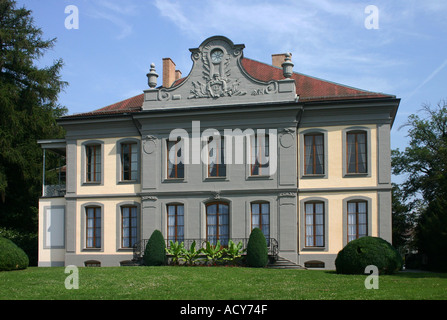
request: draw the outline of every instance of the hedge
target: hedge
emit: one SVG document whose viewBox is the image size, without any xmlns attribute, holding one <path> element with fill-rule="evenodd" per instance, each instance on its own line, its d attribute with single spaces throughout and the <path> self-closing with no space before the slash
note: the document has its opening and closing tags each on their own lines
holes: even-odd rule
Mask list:
<svg viewBox="0 0 447 320">
<path fill-rule="evenodd" d="M 369 265 L 373 265 L 377 267 L 380 274 L 391 274 L 396 272 L 402 268 L 403 262 L 401 257 L 397 250 L 388 242 L 382 238 L 366 236 L 349 242 L 338 254 L 335 261 L 336 269 L 336 273 L 347 274 L 364 274 L 365 268 Z"/>
<path fill-rule="evenodd" d="M 0 271 L 5 271 L 25 269 L 29 266 L 29 259 L 25 252 L 14 243 L 10 240 L 2 237 L 0 237 Z"/>
</svg>

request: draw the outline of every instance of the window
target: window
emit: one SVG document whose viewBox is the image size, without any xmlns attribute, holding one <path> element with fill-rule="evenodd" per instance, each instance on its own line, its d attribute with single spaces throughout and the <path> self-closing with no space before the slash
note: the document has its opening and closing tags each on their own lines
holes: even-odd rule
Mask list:
<svg viewBox="0 0 447 320">
<path fill-rule="evenodd" d="M 85 267 L 101 267 L 101 262 L 99 261 L 93 260 L 89 260 L 84 262 Z"/>
<path fill-rule="evenodd" d="M 220 240 L 220 244 L 224 246 L 228 245 L 229 235 L 229 208 L 228 204 L 220 202 L 209 203 L 206 207 L 207 235 L 207 241 L 215 245 L 219 239 Z"/>
<path fill-rule="evenodd" d="M 263 233 L 268 243 L 270 236 L 270 207 L 268 202 L 257 202 L 255 203 L 251 203 L 251 212 L 252 230 L 255 228 L 259 228 Z"/>
<path fill-rule="evenodd" d="M 226 177 L 226 167 L 225 160 L 224 137 L 210 137 L 208 141 L 208 177 Z"/>
<path fill-rule="evenodd" d="M 348 242 L 359 238 L 367 235 L 368 225 L 367 220 L 368 222 L 367 215 L 367 201 L 351 201 L 347 203 L 347 221 L 348 229 L 347 238 Z"/>
<path fill-rule="evenodd" d="M 325 243 L 324 234 L 324 202 L 306 202 L 305 205 L 305 247 L 323 247 Z"/>
<path fill-rule="evenodd" d="M 44 222 L 45 229 L 44 240 L 44 246 L 47 248 L 63 248 L 65 245 L 65 206 L 53 206 L 51 207 L 46 207 L 44 213 L 45 211 Z"/>
<path fill-rule="evenodd" d="M 127 142 L 121 144 L 121 181 L 134 181 L 138 179 L 138 147 L 137 143 L 133 142 Z"/>
<path fill-rule="evenodd" d="M 304 175 L 315 175 L 324 174 L 324 135 L 320 133 L 316 134 L 308 134 L 304 135 L 304 142 L 305 146 L 304 153 Z"/>
<path fill-rule="evenodd" d="M 351 132 L 348 132 L 346 141 L 347 145 L 347 173 L 350 174 L 363 173 L 367 173 L 367 144 L 366 146 L 367 135 L 365 131 L 355 131 Z"/>
<path fill-rule="evenodd" d="M 184 178 L 184 165 L 182 159 L 183 159 L 182 154 L 182 146 L 183 144 L 181 140 L 173 141 L 168 140 L 167 143 L 168 158 L 167 161 L 167 178 L 170 179 L 180 178 Z"/>
<path fill-rule="evenodd" d="M 101 207 L 86 207 L 86 218 L 87 222 L 86 229 L 86 248 L 101 248 Z"/>
<path fill-rule="evenodd" d="M 94 145 L 88 145 L 85 147 L 86 155 L 86 182 L 101 182 L 101 144 L 96 144 Z"/>
<path fill-rule="evenodd" d="M 261 134 L 259 135 L 251 136 L 251 163 L 250 161 L 251 167 L 251 172 L 250 170 L 252 176 L 261 176 L 270 174 L 269 169 L 269 136 L 266 134 Z"/>
<path fill-rule="evenodd" d="M 132 248 L 136 244 L 138 236 L 137 234 L 138 228 L 137 223 L 138 219 L 137 218 L 137 206 L 121 206 L 121 248 Z"/>
<path fill-rule="evenodd" d="M 168 243 L 171 239 L 174 242 L 180 242 L 184 241 L 184 206 L 181 204 L 167 204 L 168 226 L 168 239 L 167 237 Z"/>
</svg>

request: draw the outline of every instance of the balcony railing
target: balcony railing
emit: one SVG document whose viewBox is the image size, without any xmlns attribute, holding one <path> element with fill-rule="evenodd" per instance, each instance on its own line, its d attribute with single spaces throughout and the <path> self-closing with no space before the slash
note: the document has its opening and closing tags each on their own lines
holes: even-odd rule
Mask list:
<svg viewBox="0 0 447 320">
<path fill-rule="evenodd" d="M 64 197 L 66 192 L 66 185 L 45 185 L 43 189 L 43 197 Z"/>
<path fill-rule="evenodd" d="M 143 239 L 135 244 L 133 248 L 133 262 L 141 262 L 148 240 L 149 239 Z M 277 260 L 278 256 L 278 241 L 273 238 L 269 238 L 265 241 L 267 241 L 268 254 L 271 259 Z M 191 245 L 195 240 L 196 244 L 196 249 L 206 248 L 207 239 L 184 239 L 180 242 L 183 242 L 186 249 L 189 249 Z M 241 241 L 243 245 L 243 249 L 247 248 L 249 238 L 231 238 L 232 241 L 237 244 Z M 170 241 L 165 239 L 166 247 L 170 247 Z"/>
</svg>

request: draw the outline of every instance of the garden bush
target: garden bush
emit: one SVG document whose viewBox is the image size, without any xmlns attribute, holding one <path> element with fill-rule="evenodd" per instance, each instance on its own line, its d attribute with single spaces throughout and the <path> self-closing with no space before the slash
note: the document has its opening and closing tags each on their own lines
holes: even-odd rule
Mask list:
<svg viewBox="0 0 447 320">
<path fill-rule="evenodd" d="M 254 228 L 251 233 L 249 239 L 247 246 L 246 262 L 249 267 L 265 267 L 268 262 L 268 252 L 267 245 L 265 237 L 262 232 L 259 228 Z"/>
<path fill-rule="evenodd" d="M 381 238 L 367 236 L 351 241 L 339 252 L 336 258 L 335 263 L 337 273 L 346 274 L 364 274 L 365 268 L 369 265 L 373 265 L 377 267 L 380 274 L 391 274 L 396 272 L 401 269 L 403 262 L 401 257 L 397 250 L 388 242 Z"/>
<path fill-rule="evenodd" d="M 10 240 L 2 237 L 0 237 L 0 271 L 5 271 L 25 269 L 29 266 L 29 259 L 25 252 L 14 243 Z"/>
<path fill-rule="evenodd" d="M 166 264 L 166 247 L 164 238 L 162 234 L 159 230 L 154 230 L 146 246 L 145 251 L 143 257 L 144 264 L 147 266 L 158 266 Z"/>
</svg>

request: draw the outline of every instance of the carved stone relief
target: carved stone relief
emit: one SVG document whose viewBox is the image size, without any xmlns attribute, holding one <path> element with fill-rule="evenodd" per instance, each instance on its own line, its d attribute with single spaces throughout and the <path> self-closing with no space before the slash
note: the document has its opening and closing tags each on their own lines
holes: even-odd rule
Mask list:
<svg viewBox="0 0 447 320">
<path fill-rule="evenodd" d="M 209 98 L 218 99 L 216 98 L 223 97 L 239 96 L 247 94 L 239 89 L 240 84 L 239 79 L 231 78 L 231 73 L 230 62 L 231 56 L 224 48 L 215 46 L 215 43 L 210 43 L 204 47 L 201 53 L 197 52 L 193 54 L 193 59 L 200 59 L 201 57 L 203 67 L 202 76 L 203 81 L 192 81 L 191 95 L 187 99 Z"/>
</svg>

